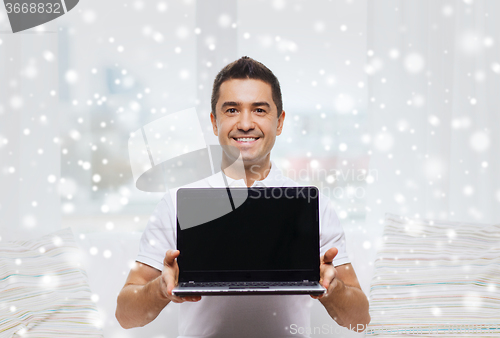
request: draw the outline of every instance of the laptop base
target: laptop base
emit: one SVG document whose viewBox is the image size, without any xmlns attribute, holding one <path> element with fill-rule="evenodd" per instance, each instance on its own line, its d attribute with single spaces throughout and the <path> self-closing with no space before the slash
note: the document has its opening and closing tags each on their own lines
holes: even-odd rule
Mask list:
<svg viewBox="0 0 500 338">
<path fill-rule="evenodd" d="M 186 287 L 179 286 L 173 289 L 173 294 L 176 296 L 207 296 L 238 295 L 311 295 L 318 296 L 323 295 L 326 291 L 326 289 L 318 283 L 317 286 L 306 286 L 302 287 L 298 286 L 292 287 L 265 287 L 261 286 L 257 287 L 253 286 L 245 287 L 212 287 L 208 288 Z"/>
</svg>

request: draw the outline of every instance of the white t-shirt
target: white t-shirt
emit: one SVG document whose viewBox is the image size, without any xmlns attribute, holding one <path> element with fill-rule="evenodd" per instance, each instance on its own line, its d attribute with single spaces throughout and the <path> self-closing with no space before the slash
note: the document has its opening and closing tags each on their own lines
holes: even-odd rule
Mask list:
<svg viewBox="0 0 500 338">
<path fill-rule="evenodd" d="M 307 337 L 298 334 L 290 329 L 290 325 L 295 324 L 291 327 L 310 327 L 310 309 L 314 300 L 308 295 L 270 295 L 266 296 L 205 296 L 198 302 L 186 302 L 180 304 L 179 323 L 179 338 L 222 337 Z M 176 193 L 178 189 L 173 189 L 166 193 L 155 209 L 142 236 L 137 261 L 162 271 L 165 254 L 168 249 L 176 249 Z M 320 193 L 319 205 L 320 239 L 320 254 L 323 255 L 329 248 L 336 247 L 339 251 L 333 262 L 335 266 L 345 264 L 350 262 L 346 249 L 344 233 L 337 216 L 328 198 Z M 255 181 L 252 186 L 279 187 L 301 186 L 298 183 L 283 175 L 272 160 L 271 168 L 267 177 L 260 181 Z M 220 172 L 207 178 L 183 187 L 226 187 L 224 180 L 224 173 Z M 247 187 L 243 179 L 236 180 L 226 176 L 229 187 Z"/>
</svg>

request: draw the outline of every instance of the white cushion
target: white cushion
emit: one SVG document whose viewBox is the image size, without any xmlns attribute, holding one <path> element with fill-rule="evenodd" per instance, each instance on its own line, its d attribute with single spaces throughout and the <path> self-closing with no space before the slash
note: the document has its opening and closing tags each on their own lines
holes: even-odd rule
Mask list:
<svg viewBox="0 0 500 338">
<path fill-rule="evenodd" d="M 385 215 L 384 246 L 378 253 L 375 263 L 375 271 L 370 290 L 370 312 L 372 320 L 367 330 L 368 335 L 373 334 L 401 336 L 408 334 L 430 335 L 445 334 L 464 337 L 480 335 L 498 335 L 500 331 L 500 225 L 473 224 L 434 220 L 409 219 L 388 213 Z"/>
<path fill-rule="evenodd" d="M 91 294 L 86 274 L 80 263 L 81 257 L 80 251 L 75 242 L 71 229 L 67 228 L 34 240 L 14 241 L 0 244 L 0 337 L 63 337 L 67 338 L 88 337 L 102 337 L 102 332 L 99 328 L 100 320 L 94 303 L 90 300 Z"/>
</svg>

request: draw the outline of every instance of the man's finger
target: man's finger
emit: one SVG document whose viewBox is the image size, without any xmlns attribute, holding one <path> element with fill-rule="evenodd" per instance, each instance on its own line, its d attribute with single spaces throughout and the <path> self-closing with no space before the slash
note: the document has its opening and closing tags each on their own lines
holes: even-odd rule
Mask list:
<svg viewBox="0 0 500 338">
<path fill-rule="evenodd" d="M 201 300 L 201 296 L 180 297 L 177 296 L 172 296 L 171 299 L 174 303 L 193 302 L 197 302 Z"/>
<path fill-rule="evenodd" d="M 334 268 L 330 267 L 329 269 L 325 269 L 322 273 L 320 284 L 326 288 L 327 290 L 329 287 L 329 286 L 334 278 L 335 277 L 335 273 Z"/>
<path fill-rule="evenodd" d="M 333 260 L 338 253 L 338 249 L 334 247 L 333 247 L 326 251 L 323 257 L 323 263 L 328 264 L 333 262 Z"/>
<path fill-rule="evenodd" d="M 179 256 L 180 252 L 179 250 L 167 250 L 164 260 L 164 265 L 172 266 L 174 263 L 175 259 Z"/>
<path fill-rule="evenodd" d="M 182 303 L 186 301 L 187 300 L 182 297 L 175 296 L 171 296 L 170 298 L 172 302 L 177 303 Z"/>
</svg>

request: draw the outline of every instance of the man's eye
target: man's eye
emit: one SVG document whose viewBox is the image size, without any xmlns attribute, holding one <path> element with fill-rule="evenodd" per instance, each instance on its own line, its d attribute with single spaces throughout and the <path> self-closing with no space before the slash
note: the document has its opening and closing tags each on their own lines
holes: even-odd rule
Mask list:
<svg viewBox="0 0 500 338">
<path fill-rule="evenodd" d="M 236 109 L 235 108 L 231 108 L 226 111 L 230 113 L 235 113 L 236 111 Z"/>
<path fill-rule="evenodd" d="M 266 111 L 263 109 L 258 108 L 256 111 L 259 113 L 263 113 Z"/>
</svg>

